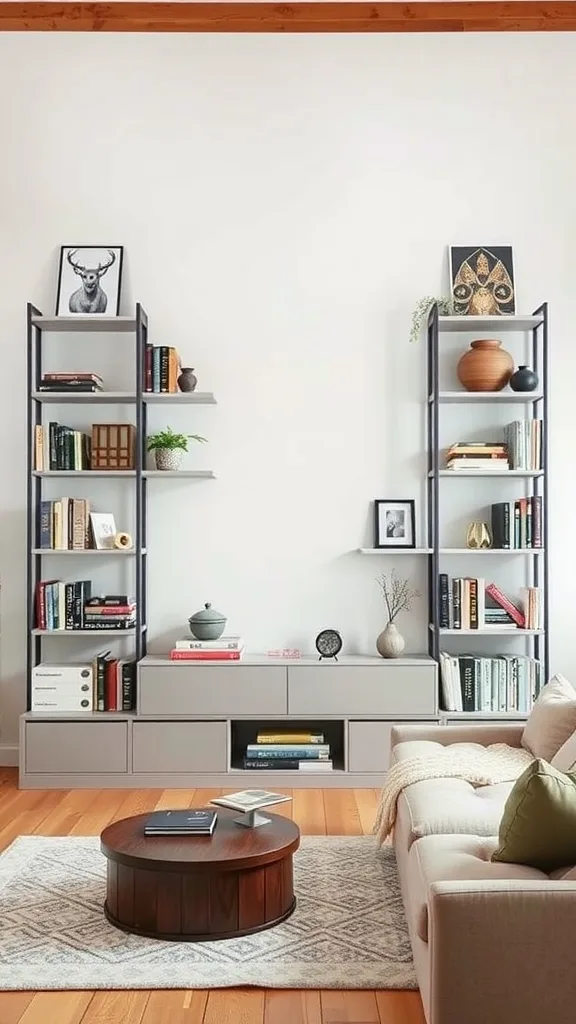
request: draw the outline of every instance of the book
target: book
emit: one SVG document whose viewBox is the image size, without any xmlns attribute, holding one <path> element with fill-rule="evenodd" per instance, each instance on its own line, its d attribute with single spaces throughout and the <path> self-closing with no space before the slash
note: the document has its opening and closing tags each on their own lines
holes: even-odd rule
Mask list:
<svg viewBox="0 0 576 1024">
<path fill-rule="evenodd" d="M 301 770 L 316 769 L 324 771 L 333 770 L 333 760 L 315 760 L 311 759 L 305 760 L 301 760 L 294 758 L 277 758 L 269 760 L 259 758 L 255 759 L 251 759 L 245 758 L 243 764 L 245 770 L 266 770 L 270 771 L 289 770 Z"/>
<path fill-rule="evenodd" d="M 174 836 L 178 835 L 189 836 L 212 836 L 217 820 L 217 812 L 206 809 L 194 810 L 174 810 L 153 812 L 144 824 L 144 835 L 153 835 Z"/>
<path fill-rule="evenodd" d="M 268 806 L 279 803 L 289 801 L 292 797 L 260 789 L 253 789 L 236 792 L 223 797 L 215 798 L 210 801 L 213 804 L 244 812 L 255 810 L 261 807 Z"/>
<path fill-rule="evenodd" d="M 456 712 L 468 711 L 493 712 L 517 711 L 525 715 L 529 712 L 540 691 L 542 685 L 543 667 L 540 662 L 525 655 L 490 655 L 468 655 L 454 656 L 440 651 L 440 670 L 442 705 L 444 710 Z"/>
<path fill-rule="evenodd" d="M 494 583 L 490 583 L 486 588 L 486 594 L 488 595 L 507 612 L 519 628 L 525 628 L 526 623 L 524 615 L 518 607 L 512 603 Z"/>
<path fill-rule="evenodd" d="M 308 758 L 327 759 L 330 755 L 330 749 L 329 744 L 296 744 L 286 743 L 262 744 L 247 744 L 245 755 L 248 758 L 260 758 L 271 759 L 280 757 L 303 759 Z"/>
<path fill-rule="evenodd" d="M 240 660 L 242 656 L 242 650 L 188 650 L 174 649 L 169 653 L 170 660 L 195 661 L 208 661 L 225 660 L 227 661 Z"/>
<path fill-rule="evenodd" d="M 243 647 L 242 639 L 238 636 L 223 636 L 216 640 L 210 640 L 204 641 L 189 637 L 176 641 L 174 650 L 218 650 L 237 650 Z"/>
<path fill-rule="evenodd" d="M 324 744 L 324 734 L 320 732 L 304 731 L 293 731 L 288 730 L 276 732 L 260 731 L 257 734 L 257 744 Z"/>
</svg>

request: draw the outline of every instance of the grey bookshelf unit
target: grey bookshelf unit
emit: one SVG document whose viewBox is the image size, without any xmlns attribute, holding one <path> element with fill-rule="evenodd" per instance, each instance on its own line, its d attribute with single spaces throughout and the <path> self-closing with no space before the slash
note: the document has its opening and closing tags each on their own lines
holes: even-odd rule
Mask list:
<svg viewBox="0 0 576 1024">
<path fill-rule="evenodd" d="M 148 337 L 148 318 L 142 306 L 137 303 L 134 316 L 112 317 L 97 315 L 67 317 L 47 316 L 30 303 L 27 308 L 27 375 L 28 397 L 27 438 L 28 461 L 27 486 L 27 711 L 22 720 L 25 734 L 30 720 L 43 726 L 45 717 L 30 714 L 32 671 L 42 660 L 43 644 L 48 639 L 69 640 L 76 637 L 90 638 L 98 648 L 105 644 L 129 644 L 123 653 L 139 661 L 147 651 L 147 557 L 148 485 L 150 480 L 159 481 L 176 477 L 186 479 L 211 479 L 215 473 L 206 470 L 194 471 L 162 472 L 146 468 L 147 407 L 152 403 L 169 406 L 215 404 L 214 394 L 201 392 L 169 394 L 145 392 L 145 356 Z M 135 526 L 135 545 L 130 551 L 72 550 L 44 549 L 40 546 L 39 525 L 44 481 L 53 479 L 93 481 L 95 494 L 99 480 L 120 480 L 134 488 Z M 137 603 L 135 628 L 121 631 L 61 630 L 38 629 L 35 619 L 35 585 L 48 575 L 46 565 L 52 566 L 64 557 L 71 578 L 79 578 L 77 566 L 88 567 L 121 559 L 121 564 L 134 564 L 133 590 Z M 43 423 L 44 408 L 49 407 L 79 405 L 85 407 L 92 419 L 99 406 L 113 405 L 132 409 L 136 427 L 136 456 L 134 470 L 37 470 L 35 466 L 35 427 Z M 134 369 L 134 390 L 76 394 L 40 391 L 40 384 L 48 353 L 49 334 L 77 334 L 79 351 L 75 368 L 81 363 L 87 339 L 93 343 L 97 335 L 131 334 L 134 344 L 131 358 Z M 81 750 L 86 738 L 84 732 L 85 720 L 80 717 L 71 731 L 71 716 L 62 714 L 50 717 L 50 749 L 43 743 L 36 749 L 34 735 L 45 735 L 43 727 L 29 734 L 28 755 L 39 768 L 56 754 L 61 737 L 70 754 L 70 779 L 74 779 L 74 750 Z M 100 712 L 92 716 L 96 730 L 88 733 L 88 739 L 98 736 L 98 742 L 110 757 L 107 771 L 121 769 L 117 739 L 127 734 L 129 715 L 116 712 Z M 21 748 L 20 761 L 21 785 L 27 774 L 25 758 Z M 126 339 L 126 352 L 131 353 Z"/>
<path fill-rule="evenodd" d="M 136 712 L 55 716 L 23 714 L 21 721 L 21 783 L 22 788 L 143 787 L 204 787 L 241 788 L 258 785 L 295 788 L 379 786 L 388 766 L 389 737 L 392 726 L 402 722 L 438 723 L 437 663 L 427 656 L 386 661 L 377 657 L 345 656 L 336 662 L 305 658 L 293 660 L 248 656 L 239 662 L 173 663 L 166 657 L 145 656 L 138 665 Z M 334 770 L 249 770 L 239 767 L 244 744 L 255 739 L 258 728 L 323 728 L 331 744 Z"/>
<path fill-rule="evenodd" d="M 427 328 L 427 479 L 429 654 L 438 663 L 441 649 L 450 645 L 453 638 L 465 636 L 481 640 L 483 647 L 491 638 L 492 646 L 486 649 L 486 656 L 503 653 L 495 649 L 504 637 L 510 637 L 510 631 L 440 628 L 440 574 L 449 559 L 455 556 L 467 559 L 468 570 L 488 564 L 494 570 L 500 558 L 524 558 L 527 584 L 543 588 L 543 630 L 519 630 L 512 634 L 515 639 L 523 640 L 530 655 L 542 663 L 545 680 L 549 675 L 548 501 L 548 308 L 545 302 L 530 315 L 485 317 L 441 316 L 436 304 L 430 310 Z M 529 548 L 473 550 L 441 546 L 440 487 L 465 488 L 471 480 L 486 483 L 488 478 L 503 481 L 516 479 L 530 489 L 531 495 L 542 497 L 542 548 Z M 439 428 L 442 408 L 456 404 L 464 408 L 480 404 L 488 409 L 506 405 L 523 407 L 526 419 L 541 419 L 541 470 L 481 471 L 454 471 L 440 468 Z M 506 390 L 491 392 L 446 391 L 440 389 L 441 336 L 446 333 L 471 334 L 496 337 L 510 332 L 529 337 L 529 350 L 532 367 L 539 375 L 539 386 L 536 392 L 523 393 Z M 460 724 L 464 721 L 524 721 L 526 716 L 519 712 L 440 712 L 443 724 Z M 478 518 L 472 504 L 470 519 Z M 474 501 L 477 507 L 479 494 L 476 490 Z"/>
</svg>

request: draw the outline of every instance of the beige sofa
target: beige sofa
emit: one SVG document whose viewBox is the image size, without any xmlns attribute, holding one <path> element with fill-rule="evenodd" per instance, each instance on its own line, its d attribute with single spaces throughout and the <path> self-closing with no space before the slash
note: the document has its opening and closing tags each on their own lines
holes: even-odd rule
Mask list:
<svg viewBox="0 0 576 1024">
<path fill-rule="evenodd" d="M 551 876 L 525 866 L 492 862 L 502 811 L 513 782 L 478 788 L 458 779 L 440 779 L 413 783 L 399 798 L 394 843 L 417 976 L 428 1024 L 576 1024 L 576 868 L 554 872 Z M 427 755 L 448 744 L 461 742 L 487 744 L 501 741 L 519 747 L 522 725 L 449 727 L 416 725 L 393 728 L 391 736 L 392 762 L 409 757 Z"/>
</svg>

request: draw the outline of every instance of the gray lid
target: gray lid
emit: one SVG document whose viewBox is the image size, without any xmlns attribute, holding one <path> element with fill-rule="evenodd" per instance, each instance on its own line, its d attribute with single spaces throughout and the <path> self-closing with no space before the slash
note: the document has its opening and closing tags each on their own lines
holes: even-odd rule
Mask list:
<svg viewBox="0 0 576 1024">
<path fill-rule="evenodd" d="M 225 621 L 226 616 L 212 608 L 211 603 L 207 602 L 202 610 L 199 611 L 190 617 L 189 622 L 194 623 L 219 623 Z"/>
</svg>

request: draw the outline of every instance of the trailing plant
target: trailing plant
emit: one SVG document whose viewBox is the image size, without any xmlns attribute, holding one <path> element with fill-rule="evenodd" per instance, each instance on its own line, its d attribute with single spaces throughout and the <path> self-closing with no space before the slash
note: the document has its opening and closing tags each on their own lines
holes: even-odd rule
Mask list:
<svg viewBox="0 0 576 1024">
<path fill-rule="evenodd" d="M 147 451 L 160 450 L 182 450 L 187 453 L 189 440 L 193 440 L 199 442 L 206 442 L 207 439 L 199 435 L 188 435 L 176 433 L 168 426 L 166 430 L 157 432 L 151 435 L 147 439 Z"/>
<path fill-rule="evenodd" d="M 409 580 L 399 578 L 393 569 L 389 574 L 383 573 L 375 579 L 380 588 L 386 604 L 389 622 L 393 623 L 400 612 L 411 610 L 413 600 L 421 596 L 418 590 L 410 587 Z"/>
<path fill-rule="evenodd" d="M 412 322 L 410 334 L 410 342 L 416 342 L 420 337 L 422 326 L 428 316 L 430 310 L 434 304 L 438 304 L 439 315 L 453 315 L 453 310 L 452 299 L 444 297 L 439 298 L 427 296 L 419 300 L 412 314 Z"/>
</svg>

